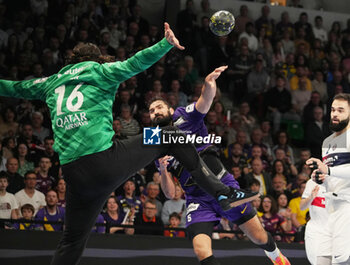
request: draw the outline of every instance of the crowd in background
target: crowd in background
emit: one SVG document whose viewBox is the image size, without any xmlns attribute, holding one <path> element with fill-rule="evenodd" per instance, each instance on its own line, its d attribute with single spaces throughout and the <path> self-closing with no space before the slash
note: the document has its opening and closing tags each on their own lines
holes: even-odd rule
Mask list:
<svg viewBox="0 0 350 265">
<path fill-rule="evenodd" d="M 171 25 L 185 50 L 173 49 L 150 69 L 128 80 L 120 86 L 113 107 L 115 139 L 126 139 L 142 132 L 142 128 L 152 126 L 146 104 L 156 95 L 167 99 L 173 108 L 183 107 L 197 100 L 200 95 L 204 77 L 218 66 L 229 65 L 218 81 L 218 91 L 211 109 L 205 119 L 209 133 L 222 136 L 222 142 L 218 147 L 222 162 L 243 188 L 261 192 L 262 197 L 253 203 L 266 230 L 276 234 L 275 239 L 286 242 L 299 241 L 298 232 L 302 231 L 308 219 L 307 210 L 300 211 L 299 200 L 311 173 L 304 163 L 311 156 L 321 158 L 321 142 L 331 133 L 328 127 L 330 104 L 335 94 L 350 92 L 350 19 L 347 25 L 341 25 L 335 18 L 330 31 L 324 29 L 321 15 L 309 22 L 307 12 L 301 13 L 299 21 L 291 21 L 287 11 L 282 13 L 280 20 L 270 19 L 270 6 L 263 6 L 259 17 L 250 17 L 248 6 L 242 5 L 236 17 L 236 27 L 229 36 L 217 37 L 209 30 L 209 19 L 214 12 L 208 0 L 202 0 L 200 9 L 195 11 L 193 0 L 187 0 L 185 8 L 178 13 L 176 25 Z M 0 6 L 0 79 L 24 80 L 49 76 L 59 71 L 65 65 L 65 59 L 71 55 L 73 47 L 80 42 L 92 42 L 97 44 L 103 54 L 115 56 L 116 61 L 122 61 L 163 39 L 163 29 L 150 23 L 135 0 L 88 1 L 78 0 L 27 0 L 18 5 L 13 1 L 1 1 Z M 1 97 L 0 148 L 0 218 L 26 218 L 13 227 L 21 229 L 61 230 L 63 225 L 39 225 L 25 223 L 25 219 L 48 220 L 64 220 L 65 185 L 58 156 L 53 147 L 54 143 L 48 109 L 44 102 Z M 156 228 L 165 226 L 184 227 L 186 210 L 183 190 L 177 185 L 175 199 L 167 200 L 160 188 L 160 176 L 155 166 L 152 164 L 140 171 L 111 195 L 97 222 L 106 223 L 107 227 L 97 225 L 94 232 L 164 234 L 171 237 L 184 236 L 184 232 L 170 229 L 165 232 Z M 235 231 L 238 227 L 223 218 L 217 228 Z M 147 225 L 149 229 L 111 227 L 115 224 Z M 218 233 L 213 238 L 245 238 L 240 234 Z M 12 203 L 10 208 L 3 201 L 6 195 Z"/>
</svg>

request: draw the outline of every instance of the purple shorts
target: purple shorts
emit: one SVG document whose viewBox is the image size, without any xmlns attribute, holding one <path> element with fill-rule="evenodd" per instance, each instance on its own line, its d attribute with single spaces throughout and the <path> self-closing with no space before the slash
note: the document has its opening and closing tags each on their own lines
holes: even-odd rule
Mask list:
<svg viewBox="0 0 350 265">
<path fill-rule="evenodd" d="M 226 218 L 231 221 L 239 225 L 249 220 L 257 214 L 249 202 L 236 207 L 228 211 L 223 211 L 218 203 L 215 199 L 208 195 L 205 197 L 197 197 L 187 196 L 186 201 L 187 210 L 186 215 L 186 227 L 192 224 L 202 222 L 219 222 L 222 217 Z M 232 187 L 239 188 L 239 184 L 238 183 L 231 174 L 227 174 L 220 180 L 225 184 Z"/>
</svg>

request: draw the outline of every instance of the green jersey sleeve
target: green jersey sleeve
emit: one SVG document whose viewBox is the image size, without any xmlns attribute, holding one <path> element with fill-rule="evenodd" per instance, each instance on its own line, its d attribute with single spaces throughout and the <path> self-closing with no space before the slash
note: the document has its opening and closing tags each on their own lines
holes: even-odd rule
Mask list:
<svg viewBox="0 0 350 265">
<path fill-rule="evenodd" d="M 30 80 L 18 81 L 0 80 L 0 95 L 2 96 L 20 98 L 24 98 L 32 100 L 37 99 L 41 100 L 45 100 L 49 83 L 52 78 L 52 75 L 51 77 L 35 79 Z"/>
<path fill-rule="evenodd" d="M 111 83 L 120 83 L 141 72 L 147 69 L 152 65 L 163 57 L 173 46 L 164 38 L 156 44 L 146 49 L 140 51 L 130 58 L 122 62 L 108 63 L 102 64 L 100 68 L 101 74 Z"/>
</svg>

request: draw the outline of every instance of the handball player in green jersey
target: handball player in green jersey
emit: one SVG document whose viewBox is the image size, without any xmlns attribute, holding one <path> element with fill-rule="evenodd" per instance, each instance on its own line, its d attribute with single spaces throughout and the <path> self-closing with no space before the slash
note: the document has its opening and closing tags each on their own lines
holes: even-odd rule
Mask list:
<svg viewBox="0 0 350 265">
<path fill-rule="evenodd" d="M 118 87 L 123 82 L 133 76 L 147 69 L 160 59 L 173 47 L 184 50 L 167 23 L 165 23 L 165 38 L 153 46 L 139 52 L 124 62 L 115 62 L 111 56 L 102 56 L 98 47 L 92 43 L 79 44 L 74 48 L 72 57 L 68 58 L 67 65 L 61 69 L 58 73 L 48 77 L 24 81 L 16 81 L 0 80 L 0 96 L 42 100 L 46 102 L 50 110 L 55 142 L 53 147 L 58 153 L 67 185 L 65 227 L 63 236 L 57 248 L 51 264 L 56 265 L 76 265 L 79 261 L 95 221 L 110 193 L 127 180 L 130 176 L 156 159 L 165 155 L 172 155 L 190 172 L 194 179 L 201 188 L 218 200 L 221 207 L 226 210 L 254 199 L 255 194 L 227 187 L 219 181 L 199 157 L 194 146 L 189 144 L 166 144 L 147 146 L 142 143 L 142 135 L 113 143 L 112 139 L 114 134 L 112 127 L 113 120 L 112 107 Z M 168 126 L 161 129 L 176 131 L 176 127 Z M 181 133 L 175 132 L 174 137 Z"/>
</svg>

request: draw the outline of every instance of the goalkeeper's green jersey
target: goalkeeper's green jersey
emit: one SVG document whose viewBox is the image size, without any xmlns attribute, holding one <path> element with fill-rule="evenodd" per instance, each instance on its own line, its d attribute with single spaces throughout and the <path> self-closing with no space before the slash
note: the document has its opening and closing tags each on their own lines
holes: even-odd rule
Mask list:
<svg viewBox="0 0 350 265">
<path fill-rule="evenodd" d="M 113 121 L 112 108 L 116 93 L 120 83 L 145 70 L 157 61 L 169 51 L 172 47 L 165 38 L 153 46 L 139 52 L 126 61 L 100 64 L 96 62 L 88 61 L 72 65 L 68 65 L 61 69 L 58 73 L 48 77 L 24 81 L 14 81 L 0 80 L 0 95 L 3 96 L 30 99 L 39 99 L 46 102 L 50 110 L 55 142 L 54 149 L 58 152 L 61 164 L 65 164 L 75 160 L 82 156 L 106 150 L 113 144 L 112 140 L 114 133 L 112 126 Z"/>
</svg>

